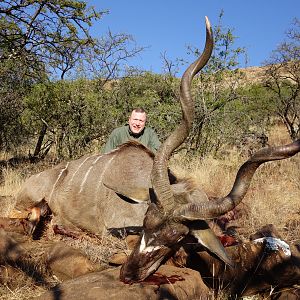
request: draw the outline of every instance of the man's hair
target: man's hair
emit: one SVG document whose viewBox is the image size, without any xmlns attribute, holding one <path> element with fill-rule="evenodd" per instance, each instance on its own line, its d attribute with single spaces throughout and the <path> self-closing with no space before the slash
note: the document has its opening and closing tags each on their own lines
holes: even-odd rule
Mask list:
<svg viewBox="0 0 300 300">
<path fill-rule="evenodd" d="M 139 107 L 135 108 L 131 111 L 134 111 L 138 113 L 146 113 L 146 112 L 142 107 Z"/>
</svg>

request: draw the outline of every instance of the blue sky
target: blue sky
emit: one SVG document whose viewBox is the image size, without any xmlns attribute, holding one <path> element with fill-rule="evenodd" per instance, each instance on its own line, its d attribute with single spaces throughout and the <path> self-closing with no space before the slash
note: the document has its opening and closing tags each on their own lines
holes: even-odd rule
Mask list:
<svg viewBox="0 0 300 300">
<path fill-rule="evenodd" d="M 186 46 L 191 45 L 202 49 L 205 38 L 205 29 L 204 16 L 207 15 L 213 25 L 217 24 L 219 14 L 222 9 L 224 10 L 223 25 L 234 30 L 234 35 L 238 37 L 234 45 L 246 47 L 248 55 L 248 66 L 259 66 L 269 57 L 271 52 L 284 38 L 285 32 L 290 26 L 293 18 L 300 17 L 300 0 L 250 0 L 246 1 L 240 0 L 187 0 L 183 1 L 167 0 L 150 0 L 146 1 L 138 0 L 109 0 L 95 1 L 89 0 L 87 5 L 93 5 L 99 10 L 107 9 L 111 12 L 93 25 L 93 34 L 99 36 L 109 29 L 115 33 L 124 33 L 131 34 L 139 46 L 145 46 L 149 47 L 135 59 L 130 61 L 129 65 L 139 66 L 143 69 L 159 73 L 162 69 L 162 63 L 161 54 L 165 52 L 170 59 L 182 58 L 188 61 L 194 60 L 188 56 Z"/>
</svg>

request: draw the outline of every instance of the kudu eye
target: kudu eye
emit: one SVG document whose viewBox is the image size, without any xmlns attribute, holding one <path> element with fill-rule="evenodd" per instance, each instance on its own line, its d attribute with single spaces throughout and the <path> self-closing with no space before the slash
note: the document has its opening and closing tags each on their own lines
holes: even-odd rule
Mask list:
<svg viewBox="0 0 300 300">
<path fill-rule="evenodd" d="M 162 231 L 162 235 L 163 235 L 166 242 L 165 241 L 165 245 L 171 245 L 177 242 L 187 235 L 189 231 L 188 227 L 179 223 L 175 224 L 173 224 L 165 227 Z"/>
</svg>

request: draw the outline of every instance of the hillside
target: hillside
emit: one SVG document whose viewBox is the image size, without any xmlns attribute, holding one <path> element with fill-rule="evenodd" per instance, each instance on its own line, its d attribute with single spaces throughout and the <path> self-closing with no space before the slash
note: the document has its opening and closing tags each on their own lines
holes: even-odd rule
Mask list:
<svg viewBox="0 0 300 300">
<path fill-rule="evenodd" d="M 278 64 L 256 67 L 258 66 L 243 68 L 238 69 L 243 73 L 245 77 L 243 81 L 245 82 L 243 83 L 259 83 L 263 82 L 267 70 L 271 67 L 272 69 L 272 73 L 274 72 L 278 73 L 278 71 L 280 76 L 279 76 L 281 80 L 288 80 L 292 82 L 293 83 L 298 80 L 299 73 L 300 67 L 300 61 L 293 61 L 283 64 Z"/>
<path fill-rule="evenodd" d="M 265 77 L 265 73 L 267 69 L 267 66 L 262 66 L 260 67 L 250 67 L 238 69 L 244 74 L 245 77 L 243 81 L 246 83 L 262 83 Z"/>
</svg>

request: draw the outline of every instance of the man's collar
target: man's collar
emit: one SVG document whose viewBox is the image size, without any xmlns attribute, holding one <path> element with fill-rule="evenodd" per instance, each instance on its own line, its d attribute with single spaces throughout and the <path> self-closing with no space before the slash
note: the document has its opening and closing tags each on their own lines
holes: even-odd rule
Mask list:
<svg viewBox="0 0 300 300">
<path fill-rule="evenodd" d="M 137 134 L 132 132 L 130 128 L 129 124 L 127 124 L 128 128 L 128 131 L 130 135 L 131 136 L 135 138 L 138 138 L 143 135 L 145 128 L 144 126 L 143 130 L 139 133 L 137 133 Z"/>
</svg>

